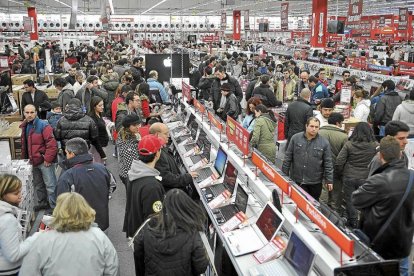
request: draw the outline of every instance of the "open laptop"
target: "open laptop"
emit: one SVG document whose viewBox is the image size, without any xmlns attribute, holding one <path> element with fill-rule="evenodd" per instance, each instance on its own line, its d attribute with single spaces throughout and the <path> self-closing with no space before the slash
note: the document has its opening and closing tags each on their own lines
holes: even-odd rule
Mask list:
<svg viewBox="0 0 414 276">
<path fill-rule="evenodd" d="M 252 267 L 249 271 L 251 276 L 268 275 L 290 275 L 305 276 L 309 275 L 313 265 L 316 255 L 314 251 L 304 241 L 295 231 L 293 231 L 288 242 L 286 250 L 283 257 L 263 264 Z"/>
<path fill-rule="evenodd" d="M 210 162 L 210 155 L 211 147 L 211 143 L 204 130 L 202 129 L 201 129 L 197 140 L 197 144 L 198 144 L 200 149 L 202 152 L 202 154 L 190 156 L 190 158 L 193 164 L 195 164 L 199 162 L 204 158 L 207 160 L 207 163 Z"/>
<path fill-rule="evenodd" d="M 190 130 L 191 142 L 188 143 L 184 145 L 184 148 L 186 152 L 190 151 L 192 149 L 196 146 L 197 136 L 197 134 L 199 127 L 198 123 L 196 121 L 192 121 L 194 122 L 189 126 Z"/>
<path fill-rule="evenodd" d="M 234 256 L 240 256 L 259 250 L 273 239 L 281 227 L 285 219 L 281 213 L 269 202 L 263 209 L 256 223 L 244 228 L 224 233 L 224 237 L 231 251 Z M 282 275 L 289 275 L 287 274 L 279 274 Z"/>
<path fill-rule="evenodd" d="M 201 189 L 208 202 L 222 193 L 226 190 L 227 190 L 232 194 L 234 192 L 238 173 L 237 171 L 230 161 L 227 164 L 226 171 L 225 171 L 223 183 L 219 184 L 218 184 L 204 188 Z"/>
<path fill-rule="evenodd" d="M 248 202 L 249 197 L 248 194 L 242 186 L 238 184 L 236 190 L 236 195 L 234 204 L 231 204 L 218 208 L 212 210 L 216 220 L 219 225 L 220 225 L 226 222 L 231 219 L 234 215 L 240 212 L 246 213 Z"/>
<path fill-rule="evenodd" d="M 173 129 L 172 132 L 174 136 L 185 129 L 190 129 L 191 124 L 195 121 L 195 115 L 191 113 L 190 113 L 189 117 L 185 125 L 181 126 L 179 126 Z M 184 122 L 186 121 L 186 117 L 185 116 Z"/>
<path fill-rule="evenodd" d="M 215 162 L 213 167 L 208 167 L 195 171 L 198 173 L 198 177 L 194 179 L 196 180 L 195 181 L 199 183 L 210 177 L 214 175 L 215 179 L 219 178 L 223 175 L 227 160 L 227 155 L 223 150 L 221 147 L 218 150 Z"/>
</svg>

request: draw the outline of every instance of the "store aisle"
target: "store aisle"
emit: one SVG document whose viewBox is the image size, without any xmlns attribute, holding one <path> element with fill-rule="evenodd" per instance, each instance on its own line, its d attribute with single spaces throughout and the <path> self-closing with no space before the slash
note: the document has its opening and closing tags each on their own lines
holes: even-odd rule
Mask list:
<svg viewBox="0 0 414 276">
<path fill-rule="evenodd" d="M 115 147 L 110 143 L 106 149 L 107 157 L 108 155 L 107 167 L 117 179 L 117 189 L 112 196 L 112 198 L 109 202 L 109 221 L 110 225 L 107 231 L 107 234 L 118 252 L 121 276 L 135 276 L 135 271 L 133 257 L 131 248 L 128 247 L 127 243 L 127 239 L 122 229 L 125 210 L 126 194 L 125 188 L 119 177 L 118 172 L 119 168 L 117 160 L 112 155 Z"/>
</svg>

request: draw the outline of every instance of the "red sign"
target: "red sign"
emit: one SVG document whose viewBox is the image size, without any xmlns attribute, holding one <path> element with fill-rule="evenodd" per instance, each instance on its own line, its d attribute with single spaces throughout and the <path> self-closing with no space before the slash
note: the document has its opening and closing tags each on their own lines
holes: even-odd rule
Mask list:
<svg viewBox="0 0 414 276">
<path fill-rule="evenodd" d="M 290 185 L 287 180 L 283 178 L 280 174 L 276 172 L 276 170 L 272 167 L 260 156 L 255 152 L 253 152 L 252 155 L 252 162 L 255 166 L 259 168 L 267 178 L 278 186 L 282 191 L 288 195 L 290 195 L 290 189 L 291 189 Z"/>
<path fill-rule="evenodd" d="M 208 113 L 208 118 L 211 124 L 215 126 L 219 131 L 221 133 L 223 129 L 223 125 L 221 123 L 215 116 L 215 115 L 210 112 L 206 112 Z"/>
<path fill-rule="evenodd" d="M 399 8 L 399 17 L 398 30 L 407 30 L 408 22 L 408 8 Z"/>
<path fill-rule="evenodd" d="M 241 11 L 239 10 L 234 10 L 233 13 L 233 40 L 240 40 L 241 36 Z"/>
<path fill-rule="evenodd" d="M 289 8 L 289 4 L 288 2 L 285 2 L 281 3 L 281 30 L 283 31 L 287 31 L 288 29 L 288 18 Z"/>
<path fill-rule="evenodd" d="M 186 84 L 188 83 L 182 82 L 182 91 L 183 97 L 186 97 L 187 99 L 187 101 L 191 101 L 192 97 L 191 93 L 191 89 L 190 85 Z"/>
<path fill-rule="evenodd" d="M 30 17 L 31 21 L 31 28 L 32 26 L 30 33 L 30 40 L 37 40 L 39 39 L 38 32 L 38 28 L 37 17 L 36 8 L 34 7 L 28 7 L 28 17 Z"/>
<path fill-rule="evenodd" d="M 291 188 L 291 192 L 290 196 L 292 200 L 296 203 L 297 207 L 303 211 L 315 224 L 319 226 L 321 230 L 335 242 L 348 256 L 352 257 L 354 254 L 354 241 L 349 238 L 330 221 L 318 210 L 301 194 L 294 188 Z"/>
<path fill-rule="evenodd" d="M 201 104 L 198 100 L 194 99 L 194 101 L 193 101 L 195 109 L 197 109 L 200 113 L 204 114 L 206 110 L 204 106 L 204 105 Z"/>
<path fill-rule="evenodd" d="M 350 65 L 352 68 L 365 69 L 366 69 L 367 66 L 367 62 L 365 57 L 358 57 L 352 58 L 354 57 L 349 57 L 346 62 L 348 64 L 346 65 Z"/>
<path fill-rule="evenodd" d="M 203 37 L 202 40 L 202 41 L 206 43 L 217 42 L 219 41 L 219 36 L 209 35 L 207 35 Z"/>
<path fill-rule="evenodd" d="M 250 133 L 244 128 L 235 120 L 229 116 L 227 116 L 226 129 L 226 134 L 229 141 L 234 143 L 239 149 L 242 153 L 244 155 L 248 155 L 249 153 L 249 139 Z"/>
<path fill-rule="evenodd" d="M 245 31 L 250 30 L 250 23 L 249 14 L 249 10 L 245 10 L 244 13 L 244 29 Z"/>
</svg>

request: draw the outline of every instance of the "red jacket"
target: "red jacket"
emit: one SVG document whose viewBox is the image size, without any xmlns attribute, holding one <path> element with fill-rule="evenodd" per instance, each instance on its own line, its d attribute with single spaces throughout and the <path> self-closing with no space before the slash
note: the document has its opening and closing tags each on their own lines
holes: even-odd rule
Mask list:
<svg viewBox="0 0 414 276">
<path fill-rule="evenodd" d="M 144 118 L 148 118 L 150 115 L 150 113 L 149 100 L 147 96 L 142 96 L 140 97 L 141 103 L 141 108 Z"/>
<path fill-rule="evenodd" d="M 22 129 L 21 141 L 22 149 L 22 156 L 29 158 L 33 166 L 37 166 L 41 164 L 45 161 L 51 163 L 55 161 L 58 152 L 57 143 L 53 135 L 53 130 L 51 126 L 46 122 L 36 117 L 32 124 L 28 124 L 25 120 L 20 126 Z M 31 126 L 27 139 L 27 144 L 26 141 L 26 128 Z"/>
</svg>

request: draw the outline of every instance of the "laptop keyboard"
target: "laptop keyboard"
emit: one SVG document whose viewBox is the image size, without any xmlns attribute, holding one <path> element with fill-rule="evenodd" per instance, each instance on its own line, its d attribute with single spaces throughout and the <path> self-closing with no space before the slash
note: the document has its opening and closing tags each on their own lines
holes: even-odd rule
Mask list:
<svg viewBox="0 0 414 276">
<path fill-rule="evenodd" d="M 185 151 L 187 151 L 187 152 L 193 149 L 194 147 L 195 149 L 196 144 L 194 143 L 189 143 L 191 144 L 184 145 Z"/>
<path fill-rule="evenodd" d="M 275 262 L 275 261 L 262 264 L 257 266 L 255 269 L 258 273 L 257 275 L 286 275 L 286 271 L 287 272 L 284 268 L 281 261 L 277 260 L 280 262 Z M 257 274 L 252 274 L 255 275 Z"/>
<path fill-rule="evenodd" d="M 210 186 L 210 190 L 212 194 L 213 194 L 215 198 L 216 197 L 222 193 L 226 190 L 224 185 L 220 184 L 216 185 Z"/>
<path fill-rule="evenodd" d="M 224 206 L 220 208 L 220 211 L 222 215 L 226 222 L 227 221 L 229 220 L 236 214 L 237 210 L 235 206 L 236 205 L 231 204 L 230 205 Z"/>
<path fill-rule="evenodd" d="M 194 156 L 190 156 L 190 158 L 193 164 L 196 164 L 201 161 L 203 157 L 201 156 L 203 155 L 192 155 Z"/>
<path fill-rule="evenodd" d="M 179 144 L 190 137 L 190 135 L 184 135 L 176 138 L 176 142 Z"/>
<path fill-rule="evenodd" d="M 197 178 L 198 181 L 202 181 L 206 179 L 212 175 L 213 173 L 211 169 L 212 168 L 205 168 L 203 169 L 202 169 L 198 171 L 197 172 L 199 176 Z"/>
</svg>

